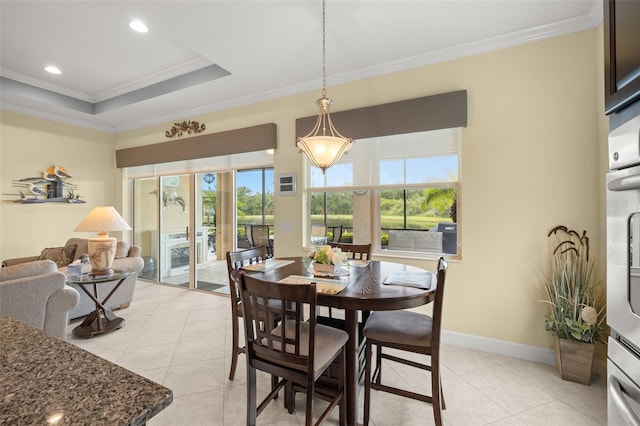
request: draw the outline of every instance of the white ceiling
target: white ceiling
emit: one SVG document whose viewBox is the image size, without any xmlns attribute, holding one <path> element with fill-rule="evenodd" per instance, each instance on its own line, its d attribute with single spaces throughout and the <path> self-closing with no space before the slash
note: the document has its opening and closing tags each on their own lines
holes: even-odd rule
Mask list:
<svg viewBox="0 0 640 426">
<path fill-rule="evenodd" d="M 322 88 L 321 0 L 109 1 L 50 1 L 0 0 L 0 107 L 4 109 L 111 132 L 118 132 L 316 89 Z M 602 0 L 328 0 L 326 8 L 326 57 L 327 87 L 338 84 L 595 27 L 602 19 Z M 139 35 L 128 28 L 128 22 L 133 18 L 145 21 L 151 31 Z M 63 70 L 63 75 L 50 75 L 42 69 L 51 63 Z M 231 73 L 217 79 L 221 68 Z"/>
</svg>

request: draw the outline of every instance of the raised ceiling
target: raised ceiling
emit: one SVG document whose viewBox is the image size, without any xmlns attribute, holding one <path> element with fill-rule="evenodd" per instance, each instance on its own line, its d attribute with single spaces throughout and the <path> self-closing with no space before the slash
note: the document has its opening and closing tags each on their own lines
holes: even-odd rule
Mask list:
<svg viewBox="0 0 640 426">
<path fill-rule="evenodd" d="M 321 45 L 322 2 L 318 0 L 138 1 L 48 1 L 0 0 L 0 108 L 110 132 L 128 130 L 316 89 L 322 88 Z M 601 0 L 469 0 L 327 0 L 327 86 L 347 82 L 595 27 L 602 19 Z M 151 30 L 146 34 L 135 33 L 127 26 L 131 19 L 142 19 Z M 52 63 L 62 70 L 62 75 L 49 75 L 42 68 Z"/>
</svg>

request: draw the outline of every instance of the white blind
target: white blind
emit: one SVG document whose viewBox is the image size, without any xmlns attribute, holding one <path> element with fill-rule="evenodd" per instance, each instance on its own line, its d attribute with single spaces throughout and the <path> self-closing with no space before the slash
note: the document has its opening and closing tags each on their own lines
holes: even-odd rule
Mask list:
<svg viewBox="0 0 640 426">
<path fill-rule="evenodd" d="M 411 184 L 433 184 L 445 182 L 454 182 L 459 180 L 459 160 L 458 156 L 461 136 L 461 128 L 443 129 L 358 140 L 354 143 L 353 148 L 323 175 L 320 169 L 311 166 L 311 188 L 328 188 L 345 187 L 374 188 L 386 185 Z"/>
</svg>

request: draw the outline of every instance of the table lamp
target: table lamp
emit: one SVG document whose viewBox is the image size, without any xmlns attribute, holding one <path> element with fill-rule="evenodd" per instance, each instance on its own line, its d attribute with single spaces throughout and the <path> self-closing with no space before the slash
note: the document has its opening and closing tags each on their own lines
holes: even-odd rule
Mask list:
<svg viewBox="0 0 640 426">
<path fill-rule="evenodd" d="M 109 236 L 107 231 L 120 231 L 132 229 L 117 211 L 114 207 L 101 206 L 103 207 L 95 207 L 75 229 L 76 232 L 98 232 L 98 236 L 94 237 L 88 239 L 88 252 L 91 262 L 93 275 L 107 275 L 113 273 L 112 266 L 116 251 L 117 239 Z"/>
</svg>

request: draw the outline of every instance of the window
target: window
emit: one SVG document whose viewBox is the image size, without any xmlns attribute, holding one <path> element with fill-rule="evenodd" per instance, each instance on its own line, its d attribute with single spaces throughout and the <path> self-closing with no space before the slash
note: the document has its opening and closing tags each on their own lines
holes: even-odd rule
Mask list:
<svg viewBox="0 0 640 426">
<path fill-rule="evenodd" d="M 458 254 L 458 240 L 457 227 L 460 217 L 457 207 L 460 191 L 459 173 L 460 155 L 460 128 L 452 128 L 360 140 L 356 141 L 350 152 L 324 174 L 321 170 L 312 167 L 310 171 L 310 223 L 326 223 L 331 234 L 331 226 L 342 226 L 342 242 L 366 243 L 371 242 L 378 253 L 409 252 L 420 255 Z"/>
</svg>

